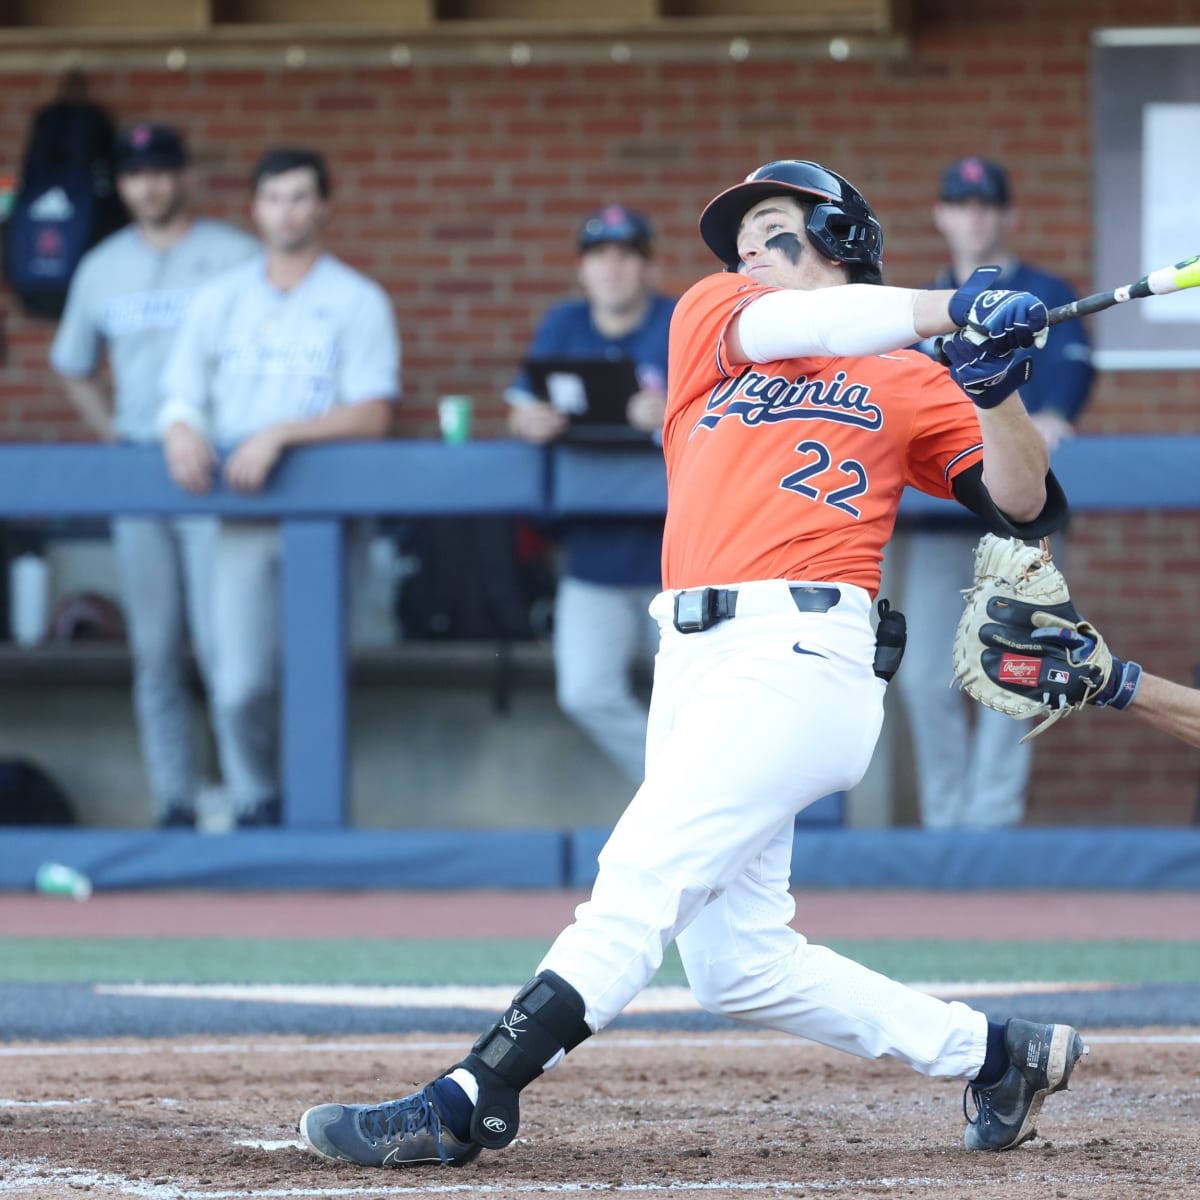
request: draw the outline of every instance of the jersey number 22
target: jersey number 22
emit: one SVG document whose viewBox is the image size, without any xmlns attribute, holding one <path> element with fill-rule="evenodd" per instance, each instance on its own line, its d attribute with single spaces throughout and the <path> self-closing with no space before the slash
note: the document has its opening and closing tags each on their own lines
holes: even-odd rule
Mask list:
<svg viewBox="0 0 1200 1200">
<path fill-rule="evenodd" d="M 845 459 L 837 465 L 837 471 L 852 482 L 831 490 L 824 490 L 808 482 L 832 468 L 832 456 L 823 442 L 808 440 L 796 446 L 797 453 L 813 456 L 811 462 L 784 477 L 780 482 L 780 487 L 843 511 L 857 519 L 861 516 L 860 510 L 849 501 L 865 493 L 868 488 L 867 471 L 861 463 L 853 459 Z"/>
</svg>

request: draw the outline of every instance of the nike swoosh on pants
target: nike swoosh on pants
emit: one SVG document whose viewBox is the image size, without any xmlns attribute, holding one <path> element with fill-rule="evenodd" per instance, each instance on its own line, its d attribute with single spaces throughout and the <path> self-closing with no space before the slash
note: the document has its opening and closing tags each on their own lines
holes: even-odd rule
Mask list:
<svg viewBox="0 0 1200 1200">
<path fill-rule="evenodd" d="M 818 652 L 805 648 L 798 642 L 792 646 L 793 652 L 799 654 L 810 655 L 824 658 L 828 657 Z"/>
</svg>

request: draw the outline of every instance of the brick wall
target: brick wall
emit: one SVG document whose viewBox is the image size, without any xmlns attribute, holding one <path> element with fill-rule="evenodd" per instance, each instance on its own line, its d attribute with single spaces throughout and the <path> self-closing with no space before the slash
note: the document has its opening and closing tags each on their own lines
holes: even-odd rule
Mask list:
<svg viewBox="0 0 1200 1200">
<path fill-rule="evenodd" d="M 329 239 L 335 251 L 384 282 L 395 302 L 404 341 L 407 394 L 401 432 L 421 436 L 433 432 L 432 404 L 442 392 L 469 392 L 481 401 L 484 432 L 499 429 L 501 390 L 542 309 L 570 285 L 575 224 L 595 205 L 616 198 L 649 211 L 661 231 L 663 284 L 678 291 L 712 266 L 694 231 L 698 210 L 711 195 L 770 157 L 800 155 L 828 162 L 855 180 L 877 206 L 887 230 L 890 281 L 919 284 L 942 257 L 928 209 L 940 166 L 959 153 L 985 151 L 1008 162 L 1023 215 L 1017 250 L 1090 290 L 1089 30 L 1097 25 L 1200 25 L 1200 0 L 1012 0 L 1007 4 L 926 0 L 920 5 L 914 55 L 900 62 L 629 63 L 624 65 L 434 66 L 389 70 L 90 71 L 91 91 L 123 121 L 151 115 L 171 119 L 187 130 L 197 162 L 201 207 L 243 221 L 247 169 L 265 144 L 314 144 L 328 153 L 335 170 L 337 216 Z M 1200 649 L 1193 618 L 1200 595 L 1200 536 L 1194 516 L 1080 517 L 1071 545 L 1071 575 L 1082 605 L 1122 647 L 1173 678 L 1189 680 Z M 1110 713 L 1088 713 L 1039 742 L 1032 817 L 1034 821 L 1190 820 L 1196 787 L 1197 755 Z M 36 440 L 83 437 L 44 367 L 49 329 L 24 319 L 7 303 L 8 364 L 0 375 L 0 438 Z M 1101 381 L 1082 426 L 1088 431 L 1200 430 L 1197 376 L 1165 373 L 1110 374 Z M 44 75 L 0 75 L 0 170 L 15 171 L 29 116 L 53 88 Z"/>
</svg>

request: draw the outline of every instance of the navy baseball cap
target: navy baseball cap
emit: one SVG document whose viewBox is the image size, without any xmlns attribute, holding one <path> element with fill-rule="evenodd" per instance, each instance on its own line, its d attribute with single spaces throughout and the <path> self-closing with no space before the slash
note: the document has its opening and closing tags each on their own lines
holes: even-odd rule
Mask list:
<svg viewBox="0 0 1200 1200">
<path fill-rule="evenodd" d="M 627 244 L 645 255 L 649 255 L 652 238 L 652 230 L 646 218 L 637 212 L 620 205 L 610 205 L 589 216 L 582 225 L 579 235 L 579 250 L 583 251 L 607 243 Z"/>
<path fill-rule="evenodd" d="M 1007 175 L 1003 168 L 994 162 L 978 157 L 967 157 L 948 167 L 943 174 L 939 199 L 949 202 L 960 202 L 974 199 L 1003 207 L 1010 203 L 1010 191 Z"/>
<path fill-rule="evenodd" d="M 177 132 L 167 125 L 144 122 L 135 125 L 122 132 L 117 141 L 116 154 L 116 169 L 118 173 L 144 169 L 177 170 L 185 166 L 188 160 L 183 141 Z"/>
</svg>

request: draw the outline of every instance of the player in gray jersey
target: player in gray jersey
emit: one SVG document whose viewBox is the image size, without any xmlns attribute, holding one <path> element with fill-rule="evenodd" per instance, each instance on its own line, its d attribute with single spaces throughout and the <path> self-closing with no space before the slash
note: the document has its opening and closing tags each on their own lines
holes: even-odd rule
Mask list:
<svg viewBox="0 0 1200 1200">
<path fill-rule="evenodd" d="M 218 469 L 225 484 L 245 493 L 260 491 L 287 448 L 305 443 L 385 437 L 399 390 L 400 350 L 391 305 L 382 288 L 324 251 L 320 237 L 329 214 L 329 185 L 324 160 L 308 150 L 280 149 L 267 152 L 255 168 L 253 209 L 266 257 L 236 268 L 203 288 L 190 308 L 162 378 L 166 401 L 159 417 L 169 472 L 180 486 L 200 494 L 212 488 Z M 275 708 L 278 687 L 279 529 L 274 522 L 221 521 L 214 567 L 214 711 L 224 782 L 240 827 L 273 824 L 279 819 L 278 729 Z M 222 465 L 217 452 L 229 451 Z"/>
<path fill-rule="evenodd" d="M 259 252 L 256 240 L 229 224 L 195 217 L 190 209 L 186 152 L 177 132 L 165 125 L 137 124 L 123 134 L 118 145 L 117 186 L 134 222 L 103 241 L 83 258 L 73 278 L 65 311 L 49 356 L 83 422 L 103 441 L 156 442 L 161 377 L 169 349 L 198 286 Z M 168 519 L 121 517 L 111 523 L 133 658 L 135 714 L 157 822 L 164 827 L 193 825 L 196 782 L 191 753 L 190 705 L 181 664 L 186 629 L 207 682 L 211 641 L 208 594 L 216 522 L 206 518 Z M 106 354 L 112 382 L 111 395 L 98 370 Z"/>
</svg>

